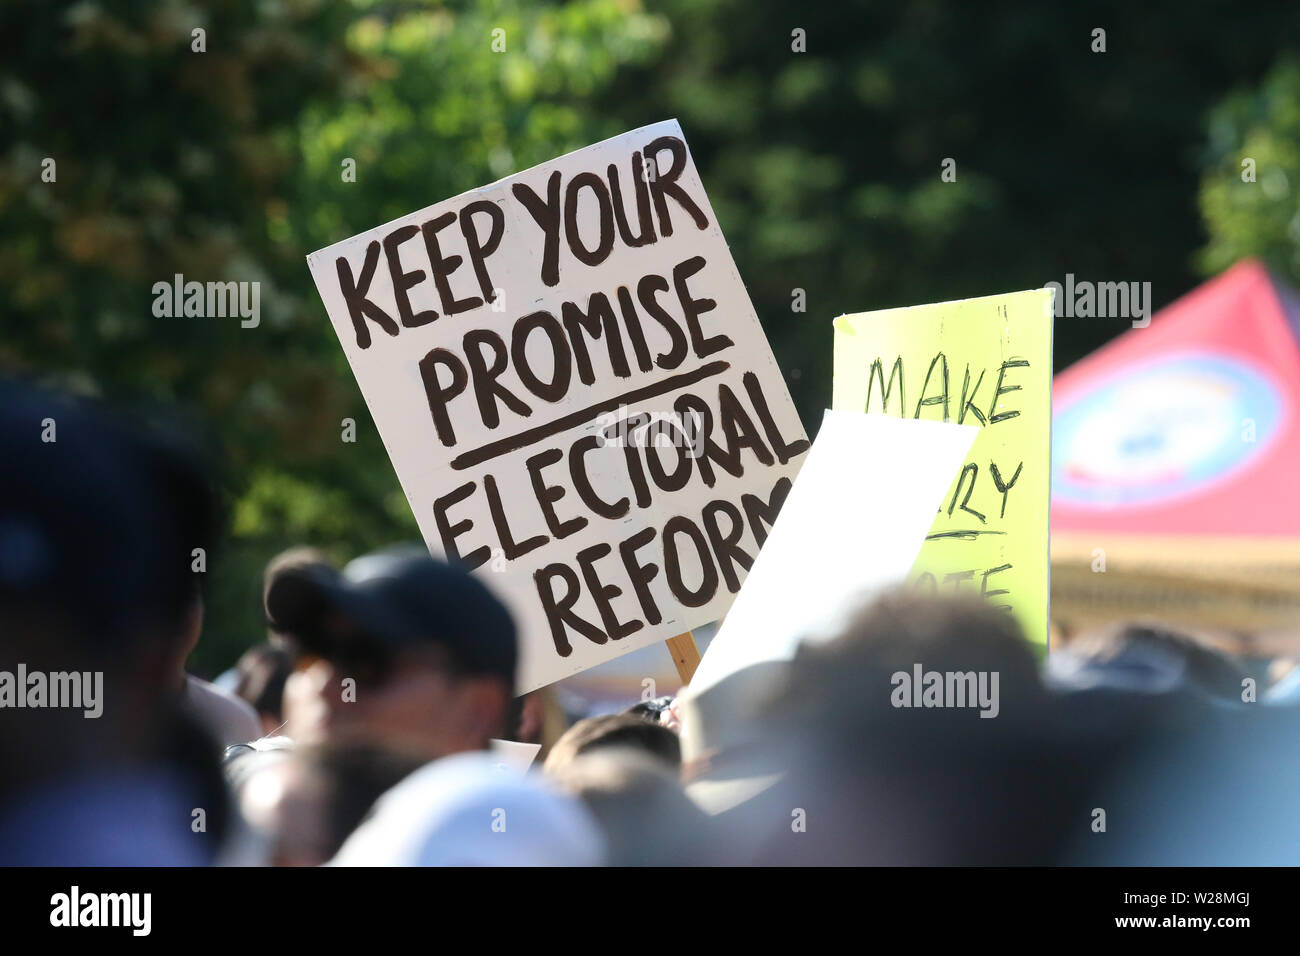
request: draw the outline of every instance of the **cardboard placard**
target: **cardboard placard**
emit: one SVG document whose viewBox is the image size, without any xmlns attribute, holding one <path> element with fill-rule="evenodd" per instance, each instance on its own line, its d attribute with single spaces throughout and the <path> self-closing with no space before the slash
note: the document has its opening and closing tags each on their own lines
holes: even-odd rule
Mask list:
<svg viewBox="0 0 1300 956">
<path fill-rule="evenodd" d="M 1049 570 L 1048 566 L 1053 298 L 1049 288 L 959 301 L 842 316 L 835 320 L 833 408 L 980 426 L 980 433 L 942 504 L 913 570 L 915 585 L 937 593 L 974 592 L 1013 612 L 1029 640 L 1046 647 L 1048 636 Z"/>
<path fill-rule="evenodd" d="M 507 601 L 521 629 L 520 693 L 723 616 L 790 488 L 808 442 L 675 120 L 624 134 L 352 237 L 307 257 L 312 274 L 427 544 L 434 554 L 467 561 Z"/>
</svg>

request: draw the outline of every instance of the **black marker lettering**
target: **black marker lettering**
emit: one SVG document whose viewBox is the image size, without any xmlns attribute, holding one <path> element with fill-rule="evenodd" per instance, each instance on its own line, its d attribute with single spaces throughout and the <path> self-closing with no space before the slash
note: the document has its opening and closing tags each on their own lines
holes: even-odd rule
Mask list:
<svg viewBox="0 0 1300 956">
<path fill-rule="evenodd" d="M 653 563 L 642 564 L 637 559 L 636 552 L 654 540 L 655 528 L 649 527 L 637 532 L 626 539 L 619 546 L 620 554 L 647 623 L 653 626 L 659 624 L 662 618 L 649 587 L 650 582 L 659 574 L 659 566 Z"/>
<path fill-rule="evenodd" d="M 612 640 L 618 640 L 640 630 L 643 626 L 642 622 L 634 619 L 627 622 L 620 622 L 612 606 L 612 600 L 623 593 L 622 589 L 615 585 L 602 583 L 594 570 L 594 562 L 612 553 L 612 546 L 607 543 L 600 543 L 577 552 L 576 558 L 589 592 L 595 603 L 606 633 Z"/>
<path fill-rule="evenodd" d="M 453 524 L 449 522 L 447 512 L 449 508 L 470 496 L 476 489 L 476 483 L 468 482 L 434 500 L 433 507 L 436 527 L 438 528 L 444 552 L 451 561 L 463 560 L 470 570 L 481 566 L 491 558 L 491 552 L 487 546 L 480 547 L 468 555 L 462 556 L 456 542 L 457 538 L 470 530 L 473 526 L 473 521 L 467 518 Z"/>
<path fill-rule="evenodd" d="M 566 495 L 564 487 L 560 485 L 549 485 L 540 473 L 542 469 L 558 463 L 563 459 L 562 449 L 552 448 L 529 457 L 525 464 L 534 493 L 541 508 L 548 528 L 556 540 L 562 539 L 580 530 L 588 524 L 588 518 L 579 516 L 563 522 L 558 519 L 553 505 Z"/>
<path fill-rule="evenodd" d="M 483 300 L 489 302 L 495 301 L 495 292 L 486 265 L 486 259 L 496 251 L 504 234 L 505 213 L 497 203 L 485 199 L 468 203 L 460 212 L 459 225 L 465 240 L 469 258 L 479 284 Z M 485 213 L 491 222 L 487 240 L 480 240 L 472 218 L 477 213 Z"/>
<path fill-rule="evenodd" d="M 533 576 L 558 654 L 562 657 L 569 657 L 573 650 L 567 637 L 566 625 L 595 644 L 602 645 L 607 642 L 607 636 L 598 627 L 582 618 L 572 610 L 580 595 L 581 590 L 577 575 L 567 564 L 553 563 L 538 570 Z M 552 583 L 556 577 L 563 579 L 566 588 L 564 596 L 557 598 Z"/>
<path fill-rule="evenodd" d="M 400 244 L 416 236 L 421 230 L 413 224 L 396 229 L 384 237 L 383 244 L 401 324 L 405 327 L 418 327 L 429 323 L 438 318 L 438 312 L 431 310 L 426 310 L 414 315 L 408 296 L 409 289 L 425 279 L 426 274 L 422 269 L 403 273 L 398 250 Z"/>
<path fill-rule="evenodd" d="M 455 299 L 447 278 L 464 262 L 460 255 L 443 256 L 436 234 L 456 220 L 456 214 L 449 212 L 421 225 L 421 229 L 428 254 L 430 259 L 434 282 L 439 294 L 444 315 L 453 315 L 474 309 L 483 304 L 483 298 L 473 297 L 459 300 Z"/>
<path fill-rule="evenodd" d="M 561 173 L 557 170 L 552 173 L 547 182 L 547 197 L 544 202 L 529 186 L 519 182 L 512 186 L 512 193 L 531 215 L 538 226 L 542 229 L 544 237 L 543 257 L 540 275 L 545 285 L 554 286 L 559 283 L 558 260 L 561 216 L 560 197 Z"/>
<path fill-rule="evenodd" d="M 463 392 L 468 381 L 468 375 L 464 364 L 454 353 L 442 348 L 434 348 L 418 364 L 426 395 L 427 401 L 439 440 L 446 446 L 454 445 L 456 440 L 447 407 L 451 399 Z M 451 374 L 451 381 L 445 387 L 439 384 L 437 370 L 439 366 L 446 368 Z"/>
<path fill-rule="evenodd" d="M 566 241 L 573 256 L 585 265 L 596 266 L 605 260 L 612 249 L 615 237 L 612 206 L 604 181 L 593 172 L 582 172 L 571 178 L 566 188 L 564 217 Z M 596 247 L 590 250 L 585 246 L 579 233 L 577 211 L 580 192 L 583 187 L 589 188 L 596 197 L 599 209 L 598 218 L 599 233 Z"/>
<path fill-rule="evenodd" d="M 741 512 L 731 503 L 725 500 L 715 500 L 706 505 L 703 511 L 703 521 L 724 579 L 730 593 L 737 593 L 740 588 L 740 580 L 735 568 L 738 563 L 747 572 L 752 566 L 753 558 L 738 546 L 744 533 L 744 524 Z M 719 524 L 719 517 L 724 513 L 730 524 L 730 530 L 724 534 Z"/>
<path fill-rule="evenodd" d="M 699 229 L 704 230 L 709 223 L 703 212 L 676 181 L 685 170 L 687 159 L 687 149 L 685 143 L 676 137 L 664 136 L 653 141 L 645 148 L 645 155 L 655 166 L 656 173 L 649 183 L 658 217 L 660 235 L 667 237 L 674 233 L 665 196 L 671 196 L 683 210 L 689 214 Z M 658 154 L 665 149 L 671 153 L 672 161 L 668 171 L 659 171 Z"/>
<path fill-rule="evenodd" d="M 507 349 L 502 339 L 495 331 L 487 329 L 474 329 L 464 335 L 463 344 L 472 377 L 473 386 L 482 422 L 489 428 L 495 428 L 501 423 L 497 405 L 498 399 L 514 413 L 525 417 L 531 415 L 531 408 L 499 382 L 498 378 L 505 370 L 508 364 Z M 493 356 L 491 364 L 486 364 L 481 346 L 488 346 Z"/>
<path fill-rule="evenodd" d="M 692 346 L 697 356 L 703 358 L 734 345 L 733 340 L 724 334 L 719 334 L 706 339 L 703 335 L 699 321 L 700 316 L 715 309 L 717 304 L 715 300 L 706 298 L 697 299 L 693 298 L 687 286 L 687 280 L 704 268 L 706 263 L 703 257 L 696 256 L 679 263 L 673 270 L 673 283 L 683 311 Z"/>
<path fill-rule="evenodd" d="M 624 244 L 632 248 L 640 247 L 656 241 L 651 214 L 650 197 L 645 178 L 642 174 L 643 166 L 642 153 L 635 151 L 632 158 L 633 181 L 636 203 L 639 234 L 633 235 L 629 227 L 620 187 L 617 168 L 615 164 L 608 165 L 607 173 L 618 230 Z"/>
<path fill-rule="evenodd" d="M 494 475 L 488 474 L 484 476 L 484 488 L 494 526 L 506 560 L 513 560 L 526 554 L 547 543 L 549 539 L 544 535 L 536 535 L 516 544 L 505 513 Z"/>
<path fill-rule="evenodd" d="M 1000 517 L 1005 517 L 1007 502 L 1007 495 L 1009 491 L 1015 484 L 1022 470 L 1023 462 L 1019 462 L 1016 469 L 1009 482 L 1004 482 L 996 463 L 990 462 L 991 475 L 997 489 L 1003 495 Z"/>
<path fill-rule="evenodd" d="M 1000 368 L 994 395 L 991 402 L 987 420 L 990 425 L 1020 416 L 1019 409 L 995 414 L 998 401 L 1003 394 L 1021 390 L 1021 386 L 1017 385 L 1003 387 L 1003 381 L 1005 373 L 1009 368 L 1028 367 L 1030 363 L 1026 360 L 1015 358 L 1003 362 Z"/>
<path fill-rule="evenodd" d="M 665 523 L 662 533 L 664 547 L 665 575 L 670 590 L 680 603 L 688 607 L 700 607 L 708 603 L 716 593 L 719 581 L 718 574 L 704 535 L 693 522 L 683 516 L 674 516 Z M 678 535 L 684 535 L 690 539 L 697 553 L 702 569 L 702 580 L 699 588 L 693 591 L 689 589 L 682 576 L 682 566 L 676 542 Z"/>
<path fill-rule="evenodd" d="M 396 322 L 367 297 L 376 269 L 381 249 L 380 241 L 376 240 L 368 244 L 359 281 L 354 279 L 350 263 L 342 255 L 336 259 L 336 269 L 340 285 L 340 291 L 346 302 L 354 327 L 358 348 L 367 349 L 372 343 L 370 331 L 365 319 L 372 320 L 391 336 L 399 335 L 399 328 Z"/>
</svg>

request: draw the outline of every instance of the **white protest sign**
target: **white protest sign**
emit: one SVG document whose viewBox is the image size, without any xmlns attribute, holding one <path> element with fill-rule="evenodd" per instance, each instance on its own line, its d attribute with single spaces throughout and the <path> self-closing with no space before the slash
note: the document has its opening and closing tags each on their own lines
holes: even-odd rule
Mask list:
<svg viewBox="0 0 1300 956">
<path fill-rule="evenodd" d="M 740 669 L 762 661 L 790 659 L 801 640 L 825 638 L 872 593 L 905 580 L 933 523 L 936 510 L 980 430 L 971 426 L 827 410 L 813 447 L 746 582 L 691 680 L 690 691 L 694 695 Z"/>
<path fill-rule="evenodd" d="M 619 136 L 352 237 L 307 257 L 313 277 L 431 552 L 469 563 L 509 605 L 521 629 L 520 693 L 721 617 L 742 583 L 809 446 L 676 122 L 671 120 Z"/>
</svg>

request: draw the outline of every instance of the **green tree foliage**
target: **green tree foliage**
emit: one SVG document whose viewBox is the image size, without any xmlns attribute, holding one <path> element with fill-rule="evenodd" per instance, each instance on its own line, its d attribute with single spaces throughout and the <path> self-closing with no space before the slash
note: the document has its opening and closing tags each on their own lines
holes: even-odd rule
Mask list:
<svg viewBox="0 0 1300 956">
<path fill-rule="evenodd" d="M 1192 253 L 1206 242 L 1195 203 L 1201 162 L 1209 164 L 1201 200 L 1212 234 L 1202 265 L 1213 268 L 1250 251 L 1295 266 L 1296 68 L 1281 66 L 1257 94 L 1243 93 L 1215 112 L 1206 153 L 1206 114 L 1233 89 L 1254 89 L 1300 31 L 1300 6 L 1290 2 L 1086 3 L 938 0 L 791 5 L 773 0 L 323 0 L 12 0 L 0 6 L 0 367 L 28 371 L 75 387 L 191 408 L 216 434 L 230 459 L 233 541 L 212 565 L 209 624 L 195 663 L 213 672 L 258 638 L 259 571 L 274 551 L 296 542 L 323 546 L 337 559 L 416 533 L 414 522 L 304 265 L 307 251 L 620 131 L 669 117 L 680 118 L 736 260 L 810 427 L 829 397 L 830 318 L 840 313 L 1034 287 L 1072 272 L 1083 278 L 1149 280 L 1162 304 L 1197 282 Z M 259 280 L 262 325 L 244 330 L 235 319 L 155 318 L 152 286 L 179 273 L 192 280 Z M 1057 362 L 1064 365 L 1126 326 L 1066 319 L 1057 325 Z M 1232 175 L 1243 151 L 1259 160 L 1260 182 L 1252 194 Z M 356 444 L 340 441 L 345 418 L 356 420 Z M 1095 28 L 1106 29 L 1106 53 L 1092 51 Z M 955 159 L 956 181 L 940 179 L 943 159 Z M 807 312 L 792 312 L 793 290 L 804 289 Z M 56 182 L 41 181 L 44 159 L 56 161 Z"/>
<path fill-rule="evenodd" d="M 1201 183 L 1200 204 L 1211 237 L 1200 255 L 1206 272 L 1218 272 L 1244 257 L 1259 257 L 1295 282 L 1300 281 L 1300 59 L 1284 57 L 1258 88 L 1230 94 L 1211 116 L 1205 175 Z"/>
<path fill-rule="evenodd" d="M 232 541 L 211 567 L 208 622 L 194 663 L 212 673 L 260 637 L 260 573 L 267 558 L 292 543 L 320 545 L 339 560 L 418 532 L 311 281 L 303 257 L 315 248 L 612 133 L 617 121 L 590 111 L 585 100 L 621 66 L 651 53 L 667 36 L 667 25 L 626 0 L 584 0 L 568 3 L 352 3 L 339 0 L 244 0 L 53 3 L 29 0 L 0 6 L 0 279 L 6 291 L 0 363 L 78 389 L 193 408 L 226 450 L 232 477 Z M 189 280 L 260 281 L 262 325 L 245 330 L 236 319 L 154 317 L 153 284 L 181 273 Z M 343 182 L 341 160 L 356 159 L 356 182 Z M 341 441 L 345 417 L 356 421 L 356 443 Z M 55 159 L 55 182 L 40 178 L 46 157 Z M 505 53 L 492 51 L 495 29 L 504 29 Z M 194 29 L 203 29 L 206 52 L 195 52 Z"/>
<path fill-rule="evenodd" d="M 840 313 L 917 304 L 1041 286 L 1070 272 L 1080 278 L 1151 281 L 1157 306 L 1164 305 L 1202 280 L 1192 255 L 1204 237 L 1195 200 L 1207 112 L 1229 88 L 1258 83 L 1283 45 L 1300 43 L 1300 5 L 1286 2 L 1094 2 L 1070 3 L 848 0 L 831 4 L 789 4 L 773 0 L 655 0 L 649 4 L 673 24 L 672 42 L 645 69 L 623 71 L 599 102 L 630 127 L 672 114 L 680 118 L 725 234 L 808 427 L 814 428 L 829 397 L 831 338 L 828 319 Z M 1124 320 L 1061 319 L 1055 329 L 1056 365 L 1063 368 L 1129 326 Z M 807 290 L 807 313 L 791 312 L 793 288 Z M 941 182 L 941 161 L 956 159 L 956 182 Z M 1106 52 L 1093 52 L 1095 28 L 1105 29 Z M 794 29 L 804 30 L 806 53 L 792 51 Z"/>
</svg>

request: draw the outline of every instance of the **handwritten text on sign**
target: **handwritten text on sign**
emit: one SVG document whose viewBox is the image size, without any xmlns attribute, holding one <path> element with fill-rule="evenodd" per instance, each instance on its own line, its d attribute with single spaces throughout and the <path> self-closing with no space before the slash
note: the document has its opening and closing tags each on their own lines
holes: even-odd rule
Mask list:
<svg viewBox="0 0 1300 956">
<path fill-rule="evenodd" d="M 519 691 L 528 690 L 722 616 L 772 524 L 808 443 L 676 123 L 668 121 L 608 140 L 346 240 L 309 256 L 309 266 L 430 550 L 476 567 L 512 607 L 522 631 Z"/>
<path fill-rule="evenodd" d="M 1048 625 L 1048 546 L 1052 305 L 1051 290 L 1034 290 L 1012 294 L 845 316 L 835 319 L 833 408 L 979 426 L 981 431 L 943 503 L 912 571 L 916 585 L 937 593 L 977 593 L 1015 614 L 1028 639 L 1046 646 Z"/>
</svg>

